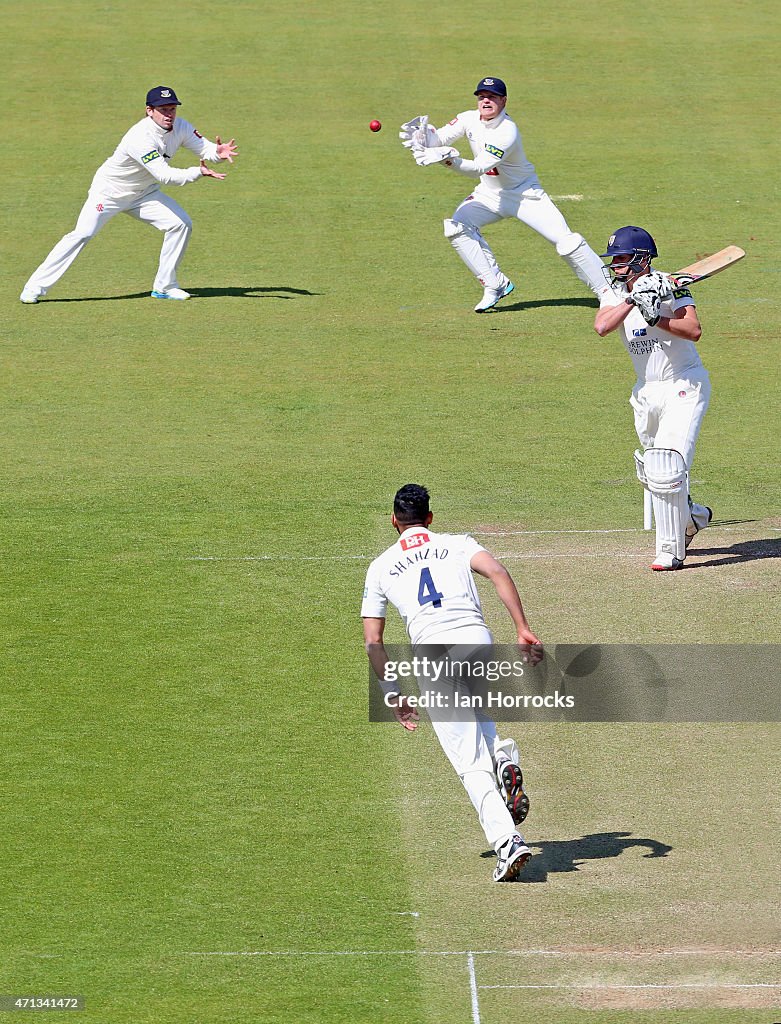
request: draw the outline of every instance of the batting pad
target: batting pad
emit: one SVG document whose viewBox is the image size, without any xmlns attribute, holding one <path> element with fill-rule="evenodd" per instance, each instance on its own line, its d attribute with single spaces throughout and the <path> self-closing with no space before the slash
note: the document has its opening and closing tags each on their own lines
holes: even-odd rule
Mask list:
<svg viewBox="0 0 781 1024">
<path fill-rule="evenodd" d="M 674 450 L 650 447 L 644 454 L 644 466 L 648 489 L 652 492 L 656 532 L 656 554 L 667 553 L 681 560 L 685 559 L 685 531 L 689 518 L 686 465 L 680 453 Z"/>
<path fill-rule="evenodd" d="M 648 488 L 648 484 L 645 471 L 644 457 L 642 452 L 635 449 L 634 456 L 636 472 L 638 479 L 644 488 Z"/>
</svg>

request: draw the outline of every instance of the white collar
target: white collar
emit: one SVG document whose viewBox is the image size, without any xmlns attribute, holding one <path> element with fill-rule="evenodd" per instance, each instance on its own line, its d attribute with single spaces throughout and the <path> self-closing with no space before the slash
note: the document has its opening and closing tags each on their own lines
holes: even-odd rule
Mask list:
<svg viewBox="0 0 781 1024">
<path fill-rule="evenodd" d="M 502 110 L 495 118 L 485 121 L 480 118 L 480 122 L 485 128 L 492 129 L 497 127 L 506 116 L 506 111 Z"/>
</svg>

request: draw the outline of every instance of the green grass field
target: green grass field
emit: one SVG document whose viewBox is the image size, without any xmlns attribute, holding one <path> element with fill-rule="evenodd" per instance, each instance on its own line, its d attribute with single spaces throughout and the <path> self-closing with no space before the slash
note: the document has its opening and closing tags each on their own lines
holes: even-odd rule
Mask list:
<svg viewBox="0 0 781 1024">
<path fill-rule="evenodd" d="M 541 9 L 480 9 L 464 2 L 270 5 L 186 2 L 170 12 L 150 3 L 4 3 L 6 160 L 2 375 L 4 605 L 0 995 L 84 995 L 87 1008 L 73 1019 L 105 1024 L 389 1023 L 769 1024 L 781 1014 L 781 939 L 778 928 L 778 726 L 771 724 L 571 724 L 515 726 L 533 802 L 525 833 L 536 854 L 518 885 L 495 886 L 473 810 L 431 733 L 369 723 L 359 608 L 366 563 L 392 541 L 388 506 L 402 482 L 426 482 L 442 529 L 472 531 L 514 571 L 532 624 L 551 647 L 564 642 L 779 643 L 778 291 L 778 6 L 766 0 L 643 9 L 567 1 Z M 500 74 L 544 187 L 569 219 L 599 252 L 616 226 L 636 222 L 652 230 L 669 271 L 733 242 L 749 257 L 697 292 L 714 395 L 698 447 L 694 493 L 715 508 L 715 528 L 696 540 L 685 573 L 654 574 L 632 459 L 631 364 L 616 338 L 596 338 L 591 297 L 539 236 L 507 221 L 485 232 L 517 285 L 513 299 L 485 318 L 470 312 L 480 293 L 440 230 L 470 183 L 440 168 L 417 168 L 396 141 L 397 124 L 425 111 L 439 125 L 467 107 L 482 75 Z M 174 192 L 196 225 L 179 281 L 196 297 L 186 304 L 149 300 L 161 237 L 128 218 L 116 218 L 37 307 L 17 302 L 24 280 L 75 220 L 95 169 L 142 111 L 147 88 L 171 83 L 203 134 L 237 138 L 241 155 L 224 182 L 204 181 Z M 488 620 L 505 641 L 508 622 L 486 592 Z"/>
</svg>

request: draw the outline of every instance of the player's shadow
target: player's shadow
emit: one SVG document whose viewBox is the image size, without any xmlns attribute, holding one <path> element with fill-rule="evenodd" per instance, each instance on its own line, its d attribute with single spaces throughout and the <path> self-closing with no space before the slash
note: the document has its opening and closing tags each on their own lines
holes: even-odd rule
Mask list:
<svg viewBox="0 0 781 1024">
<path fill-rule="evenodd" d="M 635 847 L 647 848 L 644 858 L 651 859 L 664 858 L 674 848 L 657 840 L 645 838 L 632 839 L 632 832 L 606 832 L 587 835 L 577 839 L 561 841 L 550 840 L 530 843 L 533 854 L 516 881 L 520 883 L 545 883 L 549 874 L 575 872 L 588 861 L 614 858 Z M 494 857 L 493 851 L 488 851 L 481 856 Z"/>
<path fill-rule="evenodd" d="M 495 307 L 489 311 L 489 315 L 501 313 L 515 312 L 538 308 L 571 306 L 598 309 L 599 305 L 596 299 L 585 297 L 570 297 L 566 298 L 520 301 Z"/>
<path fill-rule="evenodd" d="M 189 289 L 191 295 L 201 297 L 218 297 L 223 296 L 232 297 L 292 299 L 296 296 L 313 296 L 321 294 L 304 289 L 282 286 L 270 287 L 237 287 L 193 288 Z"/>
<path fill-rule="evenodd" d="M 272 298 L 288 300 L 298 296 L 312 296 L 322 294 L 304 289 L 294 288 L 286 286 L 242 287 L 219 287 L 199 288 L 195 287 L 188 289 L 191 296 L 196 297 L 229 297 L 252 298 Z M 141 299 L 149 299 L 151 293 L 147 290 L 142 292 L 104 296 L 89 296 L 70 298 L 47 298 L 42 301 L 46 304 L 55 303 L 110 301 Z"/>
<path fill-rule="evenodd" d="M 696 560 L 687 559 L 686 569 L 691 570 L 765 559 L 781 558 L 781 538 L 767 538 L 755 540 L 745 541 L 725 547 L 693 547 L 688 551 L 688 556 L 696 556 Z"/>
</svg>

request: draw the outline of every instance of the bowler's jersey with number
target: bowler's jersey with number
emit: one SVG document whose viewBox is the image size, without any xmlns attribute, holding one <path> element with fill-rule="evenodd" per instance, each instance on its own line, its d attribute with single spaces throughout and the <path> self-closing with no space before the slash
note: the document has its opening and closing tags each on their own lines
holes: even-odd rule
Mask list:
<svg viewBox="0 0 781 1024">
<path fill-rule="evenodd" d="M 172 129 L 168 132 L 147 116 L 137 123 L 124 135 L 113 154 L 98 168 L 89 191 L 110 199 L 125 199 L 143 195 L 148 190 L 159 185 L 183 185 L 198 179 L 202 175 L 199 166 L 182 169 L 168 167 L 168 161 L 183 145 L 201 158 L 211 161 L 218 161 L 217 145 L 202 137 L 189 122 L 177 118 Z"/>
<path fill-rule="evenodd" d="M 475 160 L 462 160 L 460 167 L 455 169 L 465 174 L 474 176 L 479 172 L 481 185 L 493 191 L 531 187 L 537 180 L 534 166 L 527 158 L 524 151 L 521 136 L 515 123 L 503 111 L 490 121 L 482 121 L 478 110 L 474 109 L 458 114 L 450 123 L 436 130 L 441 145 L 448 146 L 465 135 L 468 140 Z"/>
<path fill-rule="evenodd" d="M 485 549 L 469 535 L 436 534 L 421 525 L 404 530 L 395 544 L 372 562 L 367 573 L 361 612 L 362 617 L 386 618 L 388 601 L 396 607 L 403 620 L 413 645 L 429 642 L 438 635 L 464 626 L 485 626 L 479 598 L 470 566 L 471 558 Z"/>
<path fill-rule="evenodd" d="M 636 307 L 632 308 L 618 329 L 633 362 L 639 382 L 673 381 L 692 373 L 706 373 L 696 346 L 692 341 L 675 336 L 658 325 L 651 327 Z M 662 317 L 671 318 L 676 310 L 695 303 L 688 288 L 680 288 L 673 292 L 672 297 L 661 304 L 660 313 Z M 612 287 L 600 295 L 600 307 L 615 306 L 625 301 L 630 293 L 622 283 L 614 282 Z"/>
</svg>

